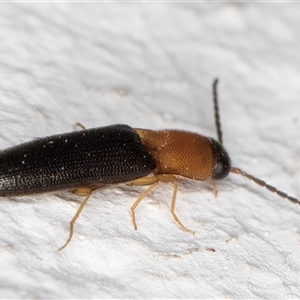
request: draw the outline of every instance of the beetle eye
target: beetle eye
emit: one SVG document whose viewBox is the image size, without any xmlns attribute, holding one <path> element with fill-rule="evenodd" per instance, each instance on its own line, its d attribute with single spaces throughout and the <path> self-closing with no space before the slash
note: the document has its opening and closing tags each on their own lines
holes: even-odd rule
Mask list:
<svg viewBox="0 0 300 300">
<path fill-rule="evenodd" d="M 216 160 L 215 166 L 214 166 L 212 175 L 212 179 L 217 180 L 223 179 L 224 178 L 229 174 L 231 167 L 231 162 L 229 156 L 227 152 L 221 144 L 214 140 L 212 140 L 212 147 L 214 156 Z"/>
<path fill-rule="evenodd" d="M 230 164 L 227 163 L 222 161 L 218 161 L 215 166 L 213 172 L 212 180 L 213 179 L 217 180 L 225 178 L 229 173 L 230 171 Z"/>
</svg>

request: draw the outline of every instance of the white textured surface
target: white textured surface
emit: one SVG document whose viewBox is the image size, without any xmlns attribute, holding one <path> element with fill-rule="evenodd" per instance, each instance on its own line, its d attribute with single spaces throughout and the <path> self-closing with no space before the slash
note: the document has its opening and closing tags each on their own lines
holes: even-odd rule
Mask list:
<svg viewBox="0 0 300 300">
<path fill-rule="evenodd" d="M 225 145 L 236 165 L 299 198 L 300 141 L 299 137 L 300 87 L 299 3 L 210 3 L 88 3 L 1 3 L 0 8 L 0 149 L 37 137 L 71 131 L 76 121 L 90 127 L 121 123 L 144 128 L 174 128 L 191 130 L 214 136 L 215 132 L 211 99 L 211 85 L 213 78 L 220 77 L 219 93 Z M 174 222 L 168 210 L 172 191 L 171 186 L 162 184 L 136 209 L 139 230 L 133 231 L 128 209 L 143 189 L 122 186 L 95 193 L 77 221 L 72 242 L 61 252 L 56 251 L 67 239 L 69 222 L 79 205 L 70 194 L 33 196 L 16 199 L 0 199 L 0 298 L 143 298 L 147 297 L 210 298 L 300 298 L 300 207 L 266 191 L 243 178 L 233 174 L 218 184 L 219 196 L 215 199 L 208 184 L 181 180 L 177 202 L 177 212 L 184 224 L 197 232 L 195 236 L 182 232 Z"/>
</svg>

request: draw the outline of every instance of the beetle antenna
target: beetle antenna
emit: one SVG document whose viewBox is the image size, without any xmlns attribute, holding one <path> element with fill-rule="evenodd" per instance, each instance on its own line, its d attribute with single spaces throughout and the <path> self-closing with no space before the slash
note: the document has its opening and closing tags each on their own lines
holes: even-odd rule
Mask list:
<svg viewBox="0 0 300 300">
<path fill-rule="evenodd" d="M 274 187 L 268 184 L 264 181 L 257 178 L 245 172 L 238 168 L 233 167 L 232 166 L 230 171 L 233 173 L 239 174 L 251 180 L 262 187 L 264 187 L 268 189 L 270 191 L 276 194 L 285 199 L 287 199 L 294 203 L 299 204 L 300 204 L 300 202 L 299 200 L 295 198 L 290 196 Z"/>
<path fill-rule="evenodd" d="M 296 198 L 292 197 L 285 193 L 270 185 L 264 181 L 252 175 L 247 173 L 240 169 L 235 167 L 231 167 L 230 172 L 238 174 L 243 176 L 250 180 L 251 180 L 262 187 L 264 187 L 270 191 L 274 193 L 275 193 L 281 197 L 290 201 L 297 204 L 300 204 L 300 200 Z M 213 83 L 213 96 L 214 108 L 215 122 L 217 131 L 218 141 L 221 144 L 223 144 L 221 125 L 220 118 L 218 102 L 218 95 L 217 91 L 218 79 L 215 79 Z"/>
<path fill-rule="evenodd" d="M 213 96 L 214 108 L 215 122 L 217 131 L 218 141 L 221 144 L 223 144 L 222 134 L 220 118 L 218 100 L 218 95 L 217 91 L 218 79 L 215 79 L 213 83 Z"/>
</svg>

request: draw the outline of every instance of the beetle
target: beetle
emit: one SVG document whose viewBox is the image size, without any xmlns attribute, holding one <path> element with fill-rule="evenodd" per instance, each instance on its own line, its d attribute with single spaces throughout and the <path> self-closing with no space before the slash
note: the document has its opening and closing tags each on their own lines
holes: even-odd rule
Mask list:
<svg viewBox="0 0 300 300">
<path fill-rule="evenodd" d="M 213 185 L 215 196 L 217 196 L 217 188 L 214 181 L 224 179 L 231 172 L 241 175 L 291 201 L 300 204 L 299 200 L 290 196 L 261 180 L 231 165 L 231 160 L 223 145 L 217 94 L 218 79 L 213 82 L 213 99 L 218 140 L 195 133 L 179 130 L 153 130 L 134 128 L 127 125 L 113 125 L 99 128 L 85 129 L 81 124 L 82 130 L 41 138 L 6 149 L 0 152 L 0 196 L 19 196 L 64 190 L 71 190 L 75 194 L 85 196 L 76 213 L 70 222 L 69 238 L 59 250 L 66 247 L 72 238 L 74 225 L 82 210 L 94 190 L 103 187 L 123 183 L 128 185 L 149 186 L 138 198 L 131 207 L 132 222 L 135 229 L 137 229 L 135 217 L 135 209 L 145 196 L 160 182 L 171 182 L 174 186 L 170 210 L 174 219 L 183 230 L 191 233 L 195 233 L 183 225 L 175 213 L 175 205 L 178 186 L 177 178 L 182 177 L 193 180 L 208 181 Z"/>
</svg>

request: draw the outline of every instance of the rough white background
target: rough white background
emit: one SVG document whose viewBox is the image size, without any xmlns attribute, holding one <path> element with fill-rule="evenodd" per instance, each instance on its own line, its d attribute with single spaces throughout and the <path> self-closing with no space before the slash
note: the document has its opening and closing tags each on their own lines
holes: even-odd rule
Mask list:
<svg viewBox="0 0 300 300">
<path fill-rule="evenodd" d="M 215 130 L 211 98 L 211 83 L 216 76 L 220 78 L 219 90 L 224 142 L 235 165 L 263 179 L 296 197 L 300 197 L 300 141 L 299 137 L 300 87 L 300 3 L 41 3 L 0 3 L 0 149 L 39 137 L 74 130 L 74 122 L 80 122 L 88 128 L 120 123 L 145 128 L 178 128 L 215 136 Z M 95 192 L 76 223 L 74 237 L 65 251 L 56 251 L 67 239 L 69 222 L 82 199 L 67 193 L 5 199 L 0 200 L 0 298 L 284 298 L 300 298 L 300 207 L 265 190 L 232 173 L 227 179 L 218 183 L 219 196 L 214 198 L 210 186 L 204 183 L 180 180 L 176 211 L 184 224 L 197 232 L 195 237 L 180 230 L 168 212 L 172 190 L 171 185 L 161 184 L 141 203 L 136 212 L 139 230 L 133 231 L 129 208 L 144 188 L 123 186 Z"/>
</svg>

